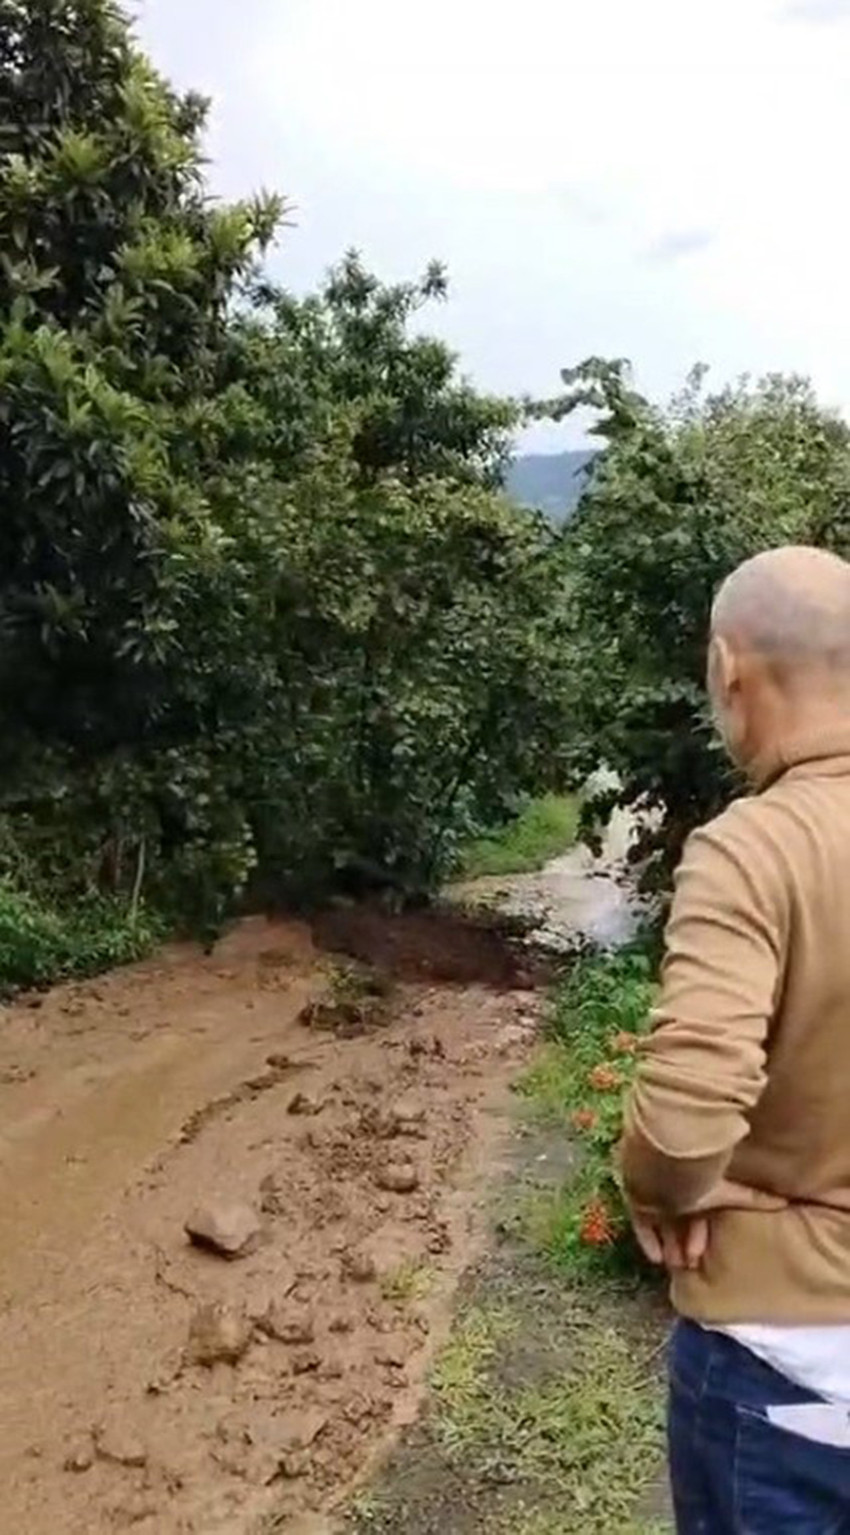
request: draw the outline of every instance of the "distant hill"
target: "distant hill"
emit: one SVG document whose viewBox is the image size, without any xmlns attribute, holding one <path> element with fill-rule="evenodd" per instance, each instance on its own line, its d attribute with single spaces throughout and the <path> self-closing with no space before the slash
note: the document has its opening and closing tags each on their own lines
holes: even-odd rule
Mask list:
<svg viewBox="0 0 850 1535">
<path fill-rule="evenodd" d="M 526 454 L 517 456 L 510 466 L 506 480 L 506 491 L 512 499 L 524 505 L 539 509 L 556 521 L 566 521 L 577 505 L 585 478 L 582 472 L 594 454 L 587 450 L 574 450 L 556 454 Z"/>
</svg>

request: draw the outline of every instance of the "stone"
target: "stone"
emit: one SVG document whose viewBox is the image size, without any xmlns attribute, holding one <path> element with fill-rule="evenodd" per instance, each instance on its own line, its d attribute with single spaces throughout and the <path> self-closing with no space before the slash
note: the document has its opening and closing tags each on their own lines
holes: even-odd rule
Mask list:
<svg viewBox="0 0 850 1535">
<path fill-rule="evenodd" d="M 293 1115 L 314 1116 L 319 1114 L 324 1106 L 321 1101 L 303 1092 L 297 1092 L 290 1101 L 288 1105 L 288 1114 Z"/>
<path fill-rule="evenodd" d="M 64 1470 L 78 1474 L 84 1473 L 90 1470 L 94 1463 L 95 1456 L 93 1446 L 88 1440 L 73 1447 L 66 1456 L 63 1463 Z"/>
<path fill-rule="evenodd" d="M 23 1084 L 33 1079 L 35 1075 L 35 1071 L 30 1068 L 25 1068 L 15 1064 L 0 1072 L 0 1082 L 4 1085 Z"/>
<path fill-rule="evenodd" d="M 355 1425 L 360 1425 L 376 1415 L 376 1404 L 373 1398 L 365 1394 L 357 1393 L 348 1399 L 343 1409 L 343 1417 L 349 1422 Z"/>
<path fill-rule="evenodd" d="M 196 1208 L 185 1223 L 185 1230 L 193 1244 L 229 1259 L 244 1257 L 256 1248 L 262 1235 L 262 1226 L 254 1209 L 249 1205 L 236 1202 L 232 1203 L 221 1201 Z"/>
<path fill-rule="evenodd" d="M 533 1031 L 518 1024 L 506 1024 L 497 1034 L 494 1043 L 494 1048 L 499 1055 L 506 1055 L 527 1047 L 533 1037 Z"/>
<path fill-rule="evenodd" d="M 329 1324 L 329 1331 L 336 1335 L 348 1334 L 354 1330 L 354 1319 L 351 1315 L 344 1313 L 338 1313 L 331 1317 Z"/>
<path fill-rule="evenodd" d="M 344 1278 L 357 1283 L 368 1283 L 375 1280 L 377 1271 L 374 1258 L 368 1253 L 361 1249 L 351 1249 L 344 1253 L 342 1260 L 342 1273 Z"/>
<path fill-rule="evenodd" d="M 293 1064 L 290 1056 L 284 1052 L 273 1052 L 266 1057 L 266 1064 L 273 1070 L 279 1072 L 283 1072 L 289 1069 Z"/>
<path fill-rule="evenodd" d="M 118 1425 L 106 1425 L 100 1424 L 93 1431 L 93 1442 L 98 1458 L 128 1468 L 142 1469 L 147 1465 L 148 1454 L 143 1444 L 131 1433 L 123 1429 Z"/>
<path fill-rule="evenodd" d="M 285 1191 L 278 1176 L 273 1173 L 269 1173 L 262 1178 L 260 1185 L 260 1208 L 262 1213 L 273 1216 L 279 1216 L 286 1213 Z"/>
<path fill-rule="evenodd" d="M 375 1176 L 375 1181 L 380 1188 L 386 1191 L 402 1195 L 414 1192 L 419 1187 L 419 1176 L 413 1165 L 408 1162 L 392 1162 L 379 1167 Z"/>
<path fill-rule="evenodd" d="M 315 1325 L 313 1315 L 305 1308 L 272 1301 L 267 1309 L 257 1320 L 257 1326 L 267 1336 L 287 1345 L 303 1345 L 313 1343 L 315 1335 Z"/>
<path fill-rule="evenodd" d="M 423 1138 L 425 1134 L 425 1108 L 412 1099 L 403 1098 L 388 1108 L 377 1105 L 369 1105 L 360 1116 L 360 1132 L 385 1140 L 404 1136 L 418 1138 Z"/>
<path fill-rule="evenodd" d="M 294 1352 L 291 1359 L 292 1371 L 295 1376 L 317 1372 L 321 1364 L 321 1357 L 315 1349 L 309 1348 L 302 1348 Z"/>
<path fill-rule="evenodd" d="M 159 1519 L 161 1508 L 159 1501 L 149 1492 L 143 1490 L 132 1495 L 118 1504 L 113 1505 L 109 1512 L 112 1520 L 116 1525 L 132 1526 Z"/>
<path fill-rule="evenodd" d="M 302 1478 L 310 1472 L 310 1456 L 304 1451 L 294 1451 L 282 1454 L 278 1463 L 280 1475 L 286 1480 L 294 1480 Z"/>
<path fill-rule="evenodd" d="M 327 1426 L 328 1420 L 326 1414 L 316 1408 L 285 1413 L 277 1420 L 276 1425 L 282 1453 L 286 1455 L 307 1450 L 315 1443 Z"/>
<path fill-rule="evenodd" d="M 401 1136 L 421 1138 L 425 1133 L 425 1124 L 426 1114 L 424 1106 L 416 1100 L 403 1098 L 395 1104 L 392 1112 L 396 1126 L 396 1133 Z"/>
<path fill-rule="evenodd" d="M 189 1361 L 208 1368 L 219 1362 L 236 1364 L 246 1352 L 251 1341 L 252 1327 L 245 1314 L 220 1302 L 200 1306 L 192 1318 L 189 1331 L 188 1354 Z"/>
<path fill-rule="evenodd" d="M 446 1222 L 439 1222 L 428 1236 L 427 1245 L 428 1252 L 433 1255 L 440 1255 L 450 1250 L 452 1243 L 451 1235 Z"/>
<path fill-rule="evenodd" d="M 217 1466 L 229 1475 L 240 1479 L 247 1480 L 250 1472 L 251 1464 L 251 1450 L 249 1446 L 244 1444 L 217 1446 L 212 1450 L 211 1455 Z"/>
<path fill-rule="evenodd" d="M 376 1363 L 396 1369 L 403 1368 L 407 1363 L 411 1350 L 410 1346 L 404 1339 L 391 1337 L 386 1339 L 375 1353 Z"/>
</svg>

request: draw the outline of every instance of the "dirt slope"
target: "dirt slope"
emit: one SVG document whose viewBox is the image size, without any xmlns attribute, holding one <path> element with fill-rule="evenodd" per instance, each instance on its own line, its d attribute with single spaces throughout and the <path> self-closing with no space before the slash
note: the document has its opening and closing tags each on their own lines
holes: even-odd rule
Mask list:
<svg viewBox="0 0 850 1535">
<path fill-rule="evenodd" d="M 423 1369 L 444 1331 L 458 1276 L 477 1251 L 483 1190 L 503 1154 L 509 1087 L 533 1035 L 534 1000 L 500 972 L 498 986 L 400 983 L 387 1025 L 352 1040 L 307 1029 L 298 1017 L 322 983 L 322 960 L 302 926 L 253 922 L 241 926 L 209 959 L 186 947 L 96 983 L 59 990 L 38 1004 L 3 1009 L 0 1032 L 0 1530 L 16 1535 L 89 1535 L 131 1528 L 160 1535 L 298 1528 L 296 1516 L 327 1506 L 399 1425 L 414 1416 Z M 249 1254 L 230 1262 L 190 1245 L 182 1227 L 196 1206 L 241 1200 L 256 1211 L 262 1234 Z M 196 1364 L 188 1339 L 199 1307 L 223 1305 L 237 1363 Z"/>
</svg>

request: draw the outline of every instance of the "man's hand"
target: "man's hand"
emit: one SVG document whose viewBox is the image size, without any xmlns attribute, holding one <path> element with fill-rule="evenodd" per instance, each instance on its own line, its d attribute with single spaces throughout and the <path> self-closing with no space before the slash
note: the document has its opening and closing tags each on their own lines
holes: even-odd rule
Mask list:
<svg viewBox="0 0 850 1535">
<path fill-rule="evenodd" d="M 651 1263 L 665 1266 L 670 1272 L 699 1269 L 707 1251 L 709 1236 L 709 1220 L 705 1214 L 666 1219 L 633 1209 L 631 1213 L 634 1231 L 642 1251 Z"/>
</svg>

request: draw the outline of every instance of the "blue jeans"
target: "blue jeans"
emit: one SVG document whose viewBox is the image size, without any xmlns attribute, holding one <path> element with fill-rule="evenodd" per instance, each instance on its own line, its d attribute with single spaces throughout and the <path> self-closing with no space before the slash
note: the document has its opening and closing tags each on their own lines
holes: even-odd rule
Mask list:
<svg viewBox="0 0 850 1535">
<path fill-rule="evenodd" d="M 669 1456 L 678 1535 L 850 1535 L 850 1450 L 817 1443 L 768 1422 L 766 1410 L 769 1406 L 803 1405 L 821 1400 L 786 1380 L 733 1340 L 704 1330 L 689 1322 L 679 1322 L 673 1335 L 670 1357 Z"/>
</svg>

